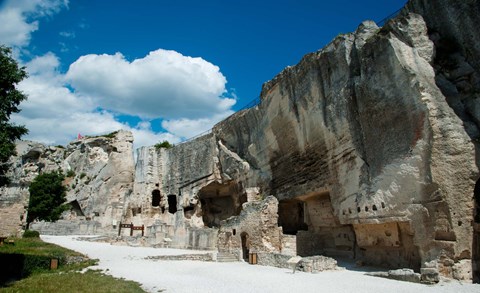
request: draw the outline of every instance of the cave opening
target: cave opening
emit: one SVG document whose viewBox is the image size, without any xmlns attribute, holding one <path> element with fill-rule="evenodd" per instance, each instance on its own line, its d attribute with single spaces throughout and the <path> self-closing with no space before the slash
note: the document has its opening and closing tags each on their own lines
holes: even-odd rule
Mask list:
<svg viewBox="0 0 480 293">
<path fill-rule="evenodd" d="M 158 207 L 160 205 L 161 197 L 160 191 L 157 189 L 152 191 L 152 199 L 151 203 L 152 207 Z"/>
<path fill-rule="evenodd" d="M 76 215 L 77 216 L 85 216 L 79 203 L 77 200 L 73 200 L 71 203 L 70 201 L 71 209 Z"/>
<path fill-rule="evenodd" d="M 188 206 L 183 208 L 184 213 L 184 217 L 187 219 L 191 219 L 191 218 L 195 212 L 195 205 L 192 205 L 192 204 Z"/>
<path fill-rule="evenodd" d="M 287 200 L 283 200 L 279 201 L 278 212 L 278 226 L 281 226 L 284 234 L 292 235 L 296 235 L 298 231 L 303 230 L 308 230 L 308 227 L 305 222 L 305 210 L 304 202 L 300 200 L 296 199 L 291 199 Z"/>
<path fill-rule="evenodd" d="M 294 198 L 280 201 L 278 211 L 279 216 L 278 221 L 278 225 L 282 227 L 284 234 L 295 235 L 297 254 L 301 256 L 324 255 L 335 257 L 355 258 L 355 235 L 352 225 L 341 225 L 333 209 L 329 191 L 319 191 L 297 196 Z"/>
<path fill-rule="evenodd" d="M 172 194 L 167 196 L 168 206 L 168 212 L 171 214 L 173 214 L 177 212 L 177 196 Z"/>
<path fill-rule="evenodd" d="M 223 184 L 217 182 L 213 182 L 199 190 L 198 196 L 200 200 L 202 212 L 202 218 L 205 226 L 210 227 L 219 227 L 221 221 L 226 219 L 232 216 L 236 216 L 240 214 L 242 208 L 242 204 L 248 200 L 246 194 L 241 192 L 241 189 L 238 184 L 234 182 L 230 182 Z"/>
</svg>

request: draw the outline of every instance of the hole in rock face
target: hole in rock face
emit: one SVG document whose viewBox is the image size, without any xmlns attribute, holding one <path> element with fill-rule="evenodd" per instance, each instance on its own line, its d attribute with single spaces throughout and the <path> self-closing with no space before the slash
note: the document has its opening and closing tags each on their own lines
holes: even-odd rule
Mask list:
<svg viewBox="0 0 480 293">
<path fill-rule="evenodd" d="M 242 208 L 242 204 L 247 201 L 246 194 L 241 192 L 241 187 L 234 181 L 222 184 L 217 182 L 213 182 L 201 189 L 198 194 L 198 198 L 200 199 L 202 216 L 203 221 L 205 226 L 210 227 L 219 227 L 221 221 L 226 219 L 232 216 L 236 216 L 240 214 Z"/>
<path fill-rule="evenodd" d="M 168 212 L 172 214 L 176 213 L 177 209 L 177 200 L 176 195 L 168 195 L 167 199 L 168 201 Z"/>
<path fill-rule="evenodd" d="M 160 205 L 161 195 L 159 190 L 153 190 L 152 193 L 152 203 L 151 201 L 152 207 L 158 207 Z"/>
<path fill-rule="evenodd" d="M 308 230 L 308 226 L 305 222 L 305 207 L 303 202 L 299 200 L 293 199 L 291 200 L 280 200 L 278 207 L 278 226 L 281 226 L 284 234 L 292 235 L 296 235 L 298 231 L 302 230 L 304 231 Z"/>
<path fill-rule="evenodd" d="M 184 216 L 185 218 L 190 219 L 194 213 L 195 211 L 195 205 L 190 204 L 192 205 L 186 207 L 185 206 L 183 210 L 184 212 Z"/>
<path fill-rule="evenodd" d="M 377 209 L 376 205 L 373 205 L 372 208 L 374 211 L 377 211 Z"/>
</svg>

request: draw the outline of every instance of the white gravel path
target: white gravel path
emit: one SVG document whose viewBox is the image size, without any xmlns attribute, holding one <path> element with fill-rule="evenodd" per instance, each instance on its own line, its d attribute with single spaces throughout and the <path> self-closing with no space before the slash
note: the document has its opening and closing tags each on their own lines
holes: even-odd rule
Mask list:
<svg viewBox="0 0 480 293">
<path fill-rule="evenodd" d="M 75 236 L 42 236 L 43 240 L 77 251 L 100 260 L 98 265 L 93 269 L 100 269 L 113 276 L 138 281 L 147 292 L 186 292 L 190 293 L 211 292 L 243 293 L 250 292 L 273 292 L 277 293 L 288 292 L 341 292 L 370 293 L 375 292 L 390 293 L 399 292 L 404 293 L 437 292 L 470 292 L 480 293 L 480 285 L 460 283 L 455 281 L 432 286 L 391 280 L 377 277 L 368 276 L 363 272 L 347 270 L 324 272 L 316 274 L 298 272 L 293 275 L 291 270 L 249 264 L 241 262 L 231 263 L 224 263 L 193 261 L 157 261 L 143 259 L 148 256 L 194 253 L 195 251 L 188 250 L 119 246 L 102 243 L 77 240 Z M 205 253 L 200 250 L 195 253 Z"/>
</svg>

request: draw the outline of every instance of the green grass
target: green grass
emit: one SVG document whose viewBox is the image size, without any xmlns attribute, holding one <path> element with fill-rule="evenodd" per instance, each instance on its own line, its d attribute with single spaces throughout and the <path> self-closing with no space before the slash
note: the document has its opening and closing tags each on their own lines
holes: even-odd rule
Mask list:
<svg viewBox="0 0 480 293">
<path fill-rule="evenodd" d="M 138 283 L 114 278 L 110 276 L 104 275 L 96 271 L 90 270 L 84 273 L 75 272 L 61 273 L 50 273 L 36 274 L 28 278 L 16 282 L 10 287 L 4 288 L 0 288 L 0 292 L 10 293 L 11 292 L 34 293 L 79 292 L 77 293 L 86 292 L 113 292 L 146 292 L 140 288 Z"/>
<path fill-rule="evenodd" d="M 10 238 L 15 240 L 15 245 L 5 244 L 0 247 L 0 253 L 8 253 L 29 254 L 43 256 L 61 257 L 72 256 L 82 256 L 82 254 L 56 245 L 44 242 L 39 238 Z"/>
<path fill-rule="evenodd" d="M 38 265 L 42 267 L 30 268 L 31 273 L 28 277 L 10 284 L 6 287 L 0 288 L 0 292 L 69 292 L 145 292 L 136 282 L 119 279 L 103 274 L 97 271 L 88 270 L 87 272 L 83 273 L 78 272 L 83 269 L 96 264 L 98 260 L 91 260 L 79 253 L 56 245 L 44 242 L 38 238 L 24 238 L 20 239 L 15 239 L 15 245 L 3 244 L 0 248 L 0 254 L 21 254 L 28 255 L 31 259 L 52 258 L 59 258 L 59 268 L 56 270 L 49 270 L 49 266 L 45 267 L 45 262 L 32 262 L 31 266 Z M 77 259 L 77 262 L 66 262 L 70 259 Z"/>
</svg>

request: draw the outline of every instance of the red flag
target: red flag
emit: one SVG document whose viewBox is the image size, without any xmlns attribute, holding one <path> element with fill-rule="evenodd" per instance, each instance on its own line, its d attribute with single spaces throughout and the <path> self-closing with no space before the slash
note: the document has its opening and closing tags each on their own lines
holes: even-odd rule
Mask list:
<svg viewBox="0 0 480 293">
<path fill-rule="evenodd" d="M 79 140 L 84 138 L 79 132 L 77 138 Z"/>
</svg>

